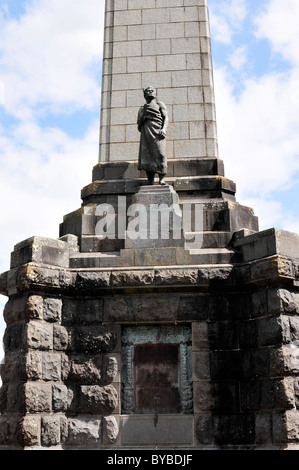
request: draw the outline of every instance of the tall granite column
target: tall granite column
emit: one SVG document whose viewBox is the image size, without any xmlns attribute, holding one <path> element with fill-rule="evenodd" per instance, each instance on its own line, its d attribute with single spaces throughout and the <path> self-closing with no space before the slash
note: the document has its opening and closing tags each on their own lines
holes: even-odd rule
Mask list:
<svg viewBox="0 0 299 470">
<path fill-rule="evenodd" d="M 207 0 L 106 0 L 100 151 L 100 162 L 93 167 L 92 182 L 82 189 L 82 206 L 64 217 L 57 240 L 33 237 L 16 245 L 12 254 L 10 270 L 0 275 L 0 293 L 9 297 L 3 314 L 7 325 L 4 338 L 5 360 L 1 366 L 0 419 L 0 449 L 161 449 L 165 450 L 232 449 L 280 449 L 299 448 L 299 236 L 275 229 L 260 232 L 253 210 L 236 202 L 236 185 L 224 176 L 224 166 L 218 155 Z M 165 186 L 148 186 L 145 173 L 137 168 L 139 140 L 137 113 L 143 102 L 143 86 L 157 87 L 159 99 L 168 107 L 170 120 L 167 141 L 168 169 Z M 152 218 L 157 224 L 135 234 L 134 203 L 147 221 Z M 113 227 L 122 228 L 112 237 L 98 231 L 108 213 Z M 168 216 L 170 237 L 165 237 L 164 223 Z M 199 242 L 194 245 L 187 243 L 191 235 Z M 198 209 L 201 226 L 193 221 Z M 186 230 L 186 219 L 192 222 Z"/>
<path fill-rule="evenodd" d="M 136 125 L 136 119 L 142 95 L 142 88 L 148 86 L 155 87 L 161 100 L 166 103 L 170 113 L 170 126 L 168 140 L 168 158 L 183 159 L 199 157 L 218 157 L 214 93 L 208 11 L 207 0 L 150 0 L 146 2 L 135 0 L 107 0 L 106 5 L 102 97 L 100 152 L 100 162 L 112 161 L 135 160 L 138 153 L 139 137 Z"/>
</svg>

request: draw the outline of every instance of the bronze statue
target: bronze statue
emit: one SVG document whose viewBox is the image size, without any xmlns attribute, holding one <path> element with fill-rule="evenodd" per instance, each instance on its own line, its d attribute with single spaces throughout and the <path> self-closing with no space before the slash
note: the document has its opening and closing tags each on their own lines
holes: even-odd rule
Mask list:
<svg viewBox="0 0 299 470">
<path fill-rule="evenodd" d="M 148 182 L 152 186 L 154 183 L 155 174 L 158 173 L 159 177 L 159 185 L 166 185 L 164 178 L 167 173 L 166 138 L 166 134 L 169 121 L 166 105 L 163 102 L 157 101 L 156 90 L 152 87 L 148 87 L 143 90 L 146 103 L 139 111 L 137 125 L 138 123 L 138 129 L 141 134 L 139 156 L 139 170 L 145 170 L 147 174 Z"/>
</svg>

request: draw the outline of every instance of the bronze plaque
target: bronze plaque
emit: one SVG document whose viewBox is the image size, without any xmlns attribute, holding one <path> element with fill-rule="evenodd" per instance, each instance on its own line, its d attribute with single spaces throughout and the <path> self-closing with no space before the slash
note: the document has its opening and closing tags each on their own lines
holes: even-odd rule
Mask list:
<svg viewBox="0 0 299 470">
<path fill-rule="evenodd" d="M 135 346 L 134 351 L 135 391 L 135 412 L 144 414 L 149 413 L 165 414 L 168 413 L 180 413 L 181 409 L 181 402 L 179 390 L 179 344 L 140 344 Z"/>
</svg>

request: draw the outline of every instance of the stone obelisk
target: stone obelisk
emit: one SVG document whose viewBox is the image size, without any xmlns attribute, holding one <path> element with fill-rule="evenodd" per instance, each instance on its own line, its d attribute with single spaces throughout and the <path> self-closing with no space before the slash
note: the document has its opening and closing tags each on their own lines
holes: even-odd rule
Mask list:
<svg viewBox="0 0 299 470">
<path fill-rule="evenodd" d="M 64 217 L 58 239 L 33 237 L 16 245 L 12 254 L 10 270 L 0 275 L 0 293 L 9 297 L 3 314 L 7 325 L 4 337 L 5 360 L 1 367 L 2 388 L 0 394 L 0 449 L 109 449 L 116 455 L 115 450 L 163 449 L 164 453 L 183 450 L 215 449 L 288 449 L 299 444 L 298 363 L 299 320 L 299 236 L 275 229 L 260 232 L 253 210 L 237 203 L 235 184 L 224 176 L 224 164 L 218 157 L 211 53 L 207 0 L 106 0 L 100 151 L 100 160 L 93 169 L 92 182 L 82 189 L 82 207 Z M 139 135 L 137 127 L 138 110 L 143 103 L 143 87 L 154 87 L 168 110 L 167 152 L 168 162 L 166 185 L 148 185 L 146 174 L 138 168 Z M 151 109 L 158 120 L 157 105 Z"/>
</svg>

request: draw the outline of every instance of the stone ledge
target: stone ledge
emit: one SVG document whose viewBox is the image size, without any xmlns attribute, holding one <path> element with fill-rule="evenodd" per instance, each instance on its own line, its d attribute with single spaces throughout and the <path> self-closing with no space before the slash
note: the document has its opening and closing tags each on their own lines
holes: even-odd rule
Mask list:
<svg viewBox="0 0 299 470">
<path fill-rule="evenodd" d="M 268 257 L 277 254 L 292 258 L 293 259 L 299 259 L 299 235 L 275 228 L 271 228 L 262 232 L 246 236 L 246 231 L 242 231 L 236 234 L 235 233 L 236 240 L 234 244 L 235 247 L 241 250 L 245 262 Z"/>
<path fill-rule="evenodd" d="M 185 160 L 176 160 L 168 159 L 168 177 L 177 177 L 205 175 L 217 175 L 224 176 L 224 166 L 222 160 L 215 158 L 206 158 L 196 158 Z M 121 180 L 126 179 L 138 179 L 141 177 L 146 178 L 145 172 L 140 172 L 138 169 L 138 161 L 124 161 L 122 162 L 105 162 L 95 165 L 93 169 L 93 182 L 101 180 L 108 180 L 117 179 Z"/>
<path fill-rule="evenodd" d="M 158 261 L 147 265 L 142 261 L 137 265 L 127 262 L 122 266 L 116 261 L 102 267 L 89 265 L 84 267 L 80 262 L 80 267 L 68 268 L 51 267 L 30 263 L 2 274 L 0 278 L 0 294 L 8 296 L 14 296 L 34 289 L 38 291 L 45 289 L 49 292 L 57 292 L 61 290 L 65 292 L 102 292 L 117 288 L 124 290 L 134 288 L 146 290 L 151 289 L 184 287 L 189 288 L 200 286 L 205 287 L 212 282 L 214 286 L 224 282 L 228 285 L 249 285 L 262 287 L 266 285 L 274 285 L 279 282 L 290 285 L 296 289 L 295 277 L 297 272 L 297 264 L 291 259 L 283 256 L 277 255 L 244 263 L 233 264 L 229 262 L 223 263 L 204 262 L 204 258 L 199 259 L 197 255 L 190 255 L 189 263 L 168 263 L 172 259 L 166 257 L 163 267 Z M 199 273 L 198 279 L 194 285 L 194 270 Z M 85 259 L 94 259 L 94 253 Z M 121 257 L 113 255 L 112 259 Z"/>
<path fill-rule="evenodd" d="M 234 182 L 222 176 L 216 175 L 212 176 L 175 177 L 169 177 L 165 178 L 167 184 L 173 186 L 175 191 L 197 191 L 202 193 L 211 197 L 222 197 L 223 193 L 234 196 L 236 192 L 236 186 Z M 83 200 L 93 196 L 108 194 L 133 194 L 137 193 L 141 185 L 147 185 L 147 180 L 137 179 L 126 180 L 111 180 L 107 181 L 103 180 L 99 181 L 98 180 L 86 186 L 82 189 L 81 196 Z"/>
</svg>

